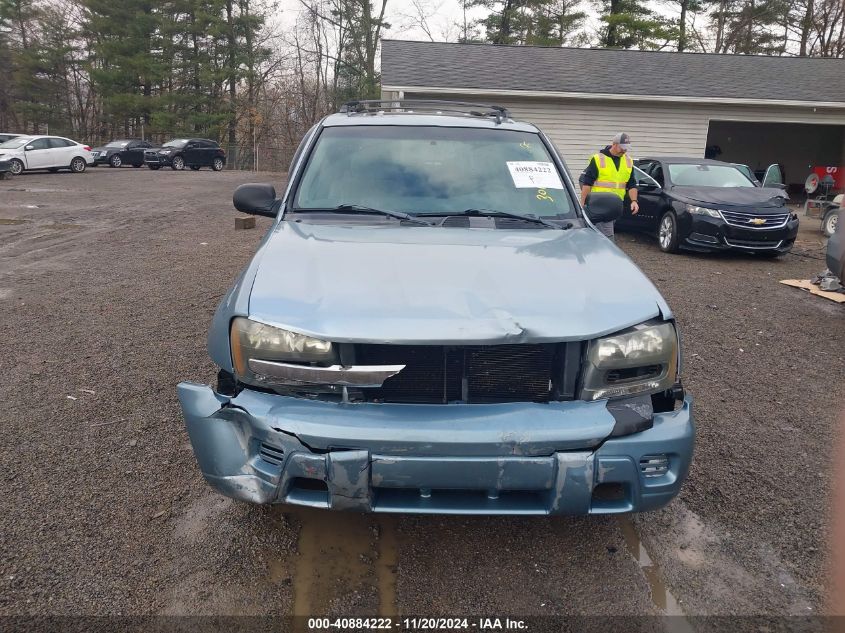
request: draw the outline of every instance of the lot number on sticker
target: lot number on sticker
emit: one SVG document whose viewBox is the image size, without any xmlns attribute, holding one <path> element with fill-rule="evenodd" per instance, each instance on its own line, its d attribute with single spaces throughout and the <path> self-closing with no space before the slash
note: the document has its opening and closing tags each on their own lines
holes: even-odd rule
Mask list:
<svg viewBox="0 0 845 633">
<path fill-rule="evenodd" d="M 554 165 L 550 162 L 526 161 L 508 161 L 506 163 L 516 188 L 564 189 L 562 183 Z"/>
</svg>

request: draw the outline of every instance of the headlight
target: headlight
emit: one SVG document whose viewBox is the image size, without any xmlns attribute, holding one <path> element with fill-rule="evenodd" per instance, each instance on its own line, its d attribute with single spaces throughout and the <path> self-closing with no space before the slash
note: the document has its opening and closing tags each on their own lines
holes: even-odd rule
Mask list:
<svg viewBox="0 0 845 633">
<path fill-rule="evenodd" d="M 663 323 L 658 325 L 642 324 L 622 333 L 592 341 L 588 347 L 581 398 L 585 400 L 594 400 L 648 393 L 656 393 L 670 389 L 677 382 L 678 342 L 677 331 L 672 323 Z"/>
<path fill-rule="evenodd" d="M 230 341 L 233 364 L 236 376 L 243 382 L 261 382 L 248 365 L 251 359 L 257 360 L 326 365 L 330 365 L 336 361 L 336 353 L 331 342 L 326 341 L 267 325 L 241 317 L 233 319 L 230 330 Z"/>
<path fill-rule="evenodd" d="M 721 216 L 719 211 L 715 209 L 687 204 L 686 207 L 686 212 L 697 215 L 705 215 L 716 218 L 720 218 Z"/>
</svg>

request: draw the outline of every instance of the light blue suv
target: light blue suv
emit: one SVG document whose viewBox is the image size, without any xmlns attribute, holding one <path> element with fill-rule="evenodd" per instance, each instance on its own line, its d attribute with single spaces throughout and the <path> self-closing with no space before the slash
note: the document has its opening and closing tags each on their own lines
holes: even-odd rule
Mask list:
<svg viewBox="0 0 845 633">
<path fill-rule="evenodd" d="M 191 382 L 179 384 L 178 393 L 197 461 L 207 481 L 222 494 L 245 501 L 379 512 L 494 514 L 597 514 L 650 510 L 663 506 L 678 493 L 692 459 L 694 436 L 691 403 L 681 385 L 679 339 L 672 312 L 655 287 L 619 248 L 597 231 L 579 204 L 565 165 L 550 140 L 532 124 L 513 121 L 505 108 L 445 102 L 352 102 L 308 131 L 293 160 L 285 193 L 278 199 L 272 185 L 242 185 L 233 196 L 238 210 L 275 218 L 254 257 L 219 305 L 209 333 L 209 353 L 220 369 L 217 388 Z"/>
</svg>

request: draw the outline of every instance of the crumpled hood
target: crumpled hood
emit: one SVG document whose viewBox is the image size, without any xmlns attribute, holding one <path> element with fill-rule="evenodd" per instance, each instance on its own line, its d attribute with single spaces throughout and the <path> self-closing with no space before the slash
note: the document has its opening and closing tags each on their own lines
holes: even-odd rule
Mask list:
<svg viewBox="0 0 845 633">
<path fill-rule="evenodd" d="M 672 186 L 668 193 L 675 199 L 691 204 L 716 208 L 749 209 L 776 212 L 782 212 L 783 208 L 787 201 L 787 196 L 785 192 L 776 188 L 746 187 L 706 187 Z"/>
<path fill-rule="evenodd" d="M 392 225 L 327 225 L 281 221 L 257 254 L 259 262 L 249 301 L 249 315 L 256 320 L 338 342 L 382 342 L 415 344 L 544 342 L 585 339 L 616 331 L 660 315 L 664 302 L 651 282 L 615 245 L 592 229 L 571 229 L 566 231 L 407 227 Z"/>
</svg>

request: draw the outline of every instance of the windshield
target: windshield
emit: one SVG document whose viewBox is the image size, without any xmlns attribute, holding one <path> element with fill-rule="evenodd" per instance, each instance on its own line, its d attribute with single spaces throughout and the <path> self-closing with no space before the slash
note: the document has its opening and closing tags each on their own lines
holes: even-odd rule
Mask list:
<svg viewBox="0 0 845 633">
<path fill-rule="evenodd" d="M 16 149 L 23 146 L 27 143 L 31 141 L 31 137 L 18 137 L 0 144 L 0 149 Z"/>
<path fill-rule="evenodd" d="M 462 213 L 468 209 L 483 209 L 564 219 L 575 217 L 572 201 L 564 188 L 559 174 L 538 134 L 494 129 L 445 127 L 375 126 L 326 127 L 322 132 L 308 163 L 294 201 L 294 210 L 330 209 L 343 205 L 358 205 L 384 210 L 411 213 Z"/>
<path fill-rule="evenodd" d="M 728 165 L 684 164 L 670 164 L 668 167 L 671 180 L 674 185 L 682 186 L 725 187 L 755 187 L 754 183 L 736 167 Z"/>
<path fill-rule="evenodd" d="M 182 147 L 188 143 L 188 139 L 174 139 L 164 144 L 163 147 L 173 147 L 178 148 Z"/>
<path fill-rule="evenodd" d="M 131 141 L 122 140 L 124 141 L 113 141 L 107 144 L 105 147 L 112 148 L 121 148 L 126 147 L 129 143 Z"/>
</svg>

